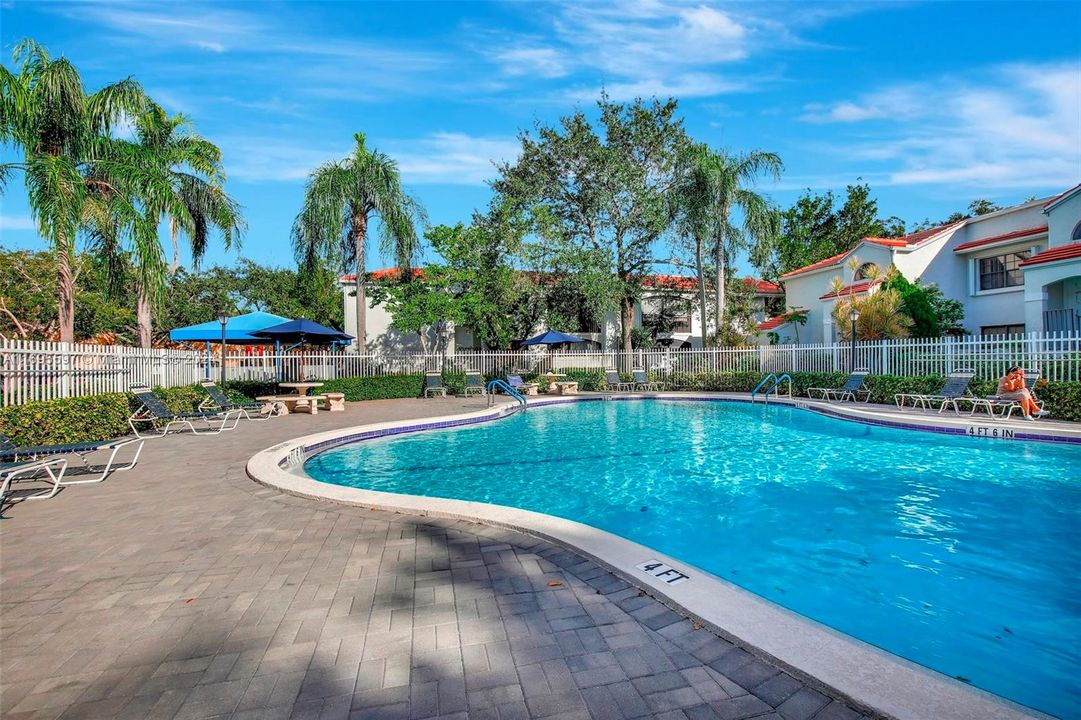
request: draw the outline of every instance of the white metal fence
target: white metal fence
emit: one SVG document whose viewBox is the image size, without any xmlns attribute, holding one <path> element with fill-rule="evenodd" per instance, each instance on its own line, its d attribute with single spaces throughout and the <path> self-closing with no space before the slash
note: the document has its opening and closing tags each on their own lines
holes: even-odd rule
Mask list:
<svg viewBox="0 0 1081 720">
<path fill-rule="evenodd" d="M 490 352 L 461 351 L 447 356 L 416 354 L 383 354 L 367 355 L 300 351 L 286 354 L 227 354 L 224 371 L 228 380 L 277 381 L 408 374 L 441 369 L 454 372 L 474 369 L 493 377 L 511 372 L 536 373 L 579 368 L 644 368 L 660 374 L 718 372 L 843 372 L 852 367 L 850 343 L 713 348 L 692 350 L 657 349 L 622 352 L 550 352 L 546 351 Z M 140 383 L 164 387 L 187 385 L 208 378 L 219 380 L 221 373 L 220 356 L 185 350 L 148 350 L 116 346 L 70 345 L 33 341 L 0 340 L 0 405 L 126 391 L 131 384 Z M 1015 364 L 1040 371 L 1050 381 L 1081 381 L 1081 334 L 1063 334 L 894 340 L 857 343 L 854 365 L 878 374 L 912 375 L 943 374 L 959 368 L 974 368 L 982 379 L 998 377 Z"/>
</svg>

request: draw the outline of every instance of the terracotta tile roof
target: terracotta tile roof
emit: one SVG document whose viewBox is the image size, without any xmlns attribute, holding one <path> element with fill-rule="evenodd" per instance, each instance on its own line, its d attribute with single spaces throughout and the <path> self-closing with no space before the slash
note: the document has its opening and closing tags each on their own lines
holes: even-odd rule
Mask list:
<svg viewBox="0 0 1081 720">
<path fill-rule="evenodd" d="M 958 252 L 1000 242 L 1046 233 L 1048 229 L 1047 225 L 1009 232 L 995 236 L 971 241 L 963 243 L 954 248 L 954 252 Z"/>
<path fill-rule="evenodd" d="M 399 272 L 399 268 L 395 267 L 385 268 L 372 271 L 368 274 L 369 279 L 374 280 L 380 280 L 394 278 L 398 276 Z M 355 272 L 340 276 L 340 280 L 344 282 L 355 281 L 356 277 Z M 422 268 L 412 268 L 412 274 L 413 278 L 420 277 L 423 273 Z"/>
<path fill-rule="evenodd" d="M 761 322 L 756 326 L 759 331 L 771 330 L 781 326 L 789 322 L 790 316 L 787 312 L 782 314 L 769 318 Z"/>
<path fill-rule="evenodd" d="M 824 300 L 842 296 L 852 295 L 864 293 L 872 288 L 882 284 L 883 279 L 873 279 L 875 280 L 862 281 L 845 286 L 836 291 L 831 291 L 820 296 L 819 299 Z"/>
<path fill-rule="evenodd" d="M 769 294 L 784 295 L 784 290 L 779 285 L 765 280 L 748 277 L 742 280 L 745 286 L 750 289 L 753 288 L 757 294 Z"/>
<path fill-rule="evenodd" d="M 1081 182 L 1071 188 L 1048 200 L 1042 207 L 1047 208 L 1065 198 L 1081 188 Z"/>
<path fill-rule="evenodd" d="M 1023 267 L 1044 263 L 1076 258 L 1081 258 L 1081 242 L 1050 248 L 1018 264 Z"/>
<path fill-rule="evenodd" d="M 786 273 L 781 275 L 782 278 L 790 277 L 823 268 L 839 264 L 851 251 L 844 252 Z"/>
</svg>

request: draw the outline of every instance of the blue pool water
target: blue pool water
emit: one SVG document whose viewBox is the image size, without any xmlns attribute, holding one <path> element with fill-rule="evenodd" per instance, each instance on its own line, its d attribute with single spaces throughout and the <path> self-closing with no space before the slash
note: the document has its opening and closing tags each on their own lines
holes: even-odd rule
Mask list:
<svg viewBox="0 0 1081 720">
<path fill-rule="evenodd" d="M 786 407 L 713 402 L 622 401 L 581 403 L 533 409 L 504 420 L 453 430 L 433 431 L 349 445 L 316 456 L 304 466 L 310 477 L 327 482 L 392 492 L 483 501 L 543 512 L 596 526 L 682 559 L 795 611 L 892 652 L 1014 700 L 1063 717 L 1081 717 L 1081 593 L 1076 586 L 1081 574 L 1081 447 L 961 437 L 866 426 Z"/>
</svg>

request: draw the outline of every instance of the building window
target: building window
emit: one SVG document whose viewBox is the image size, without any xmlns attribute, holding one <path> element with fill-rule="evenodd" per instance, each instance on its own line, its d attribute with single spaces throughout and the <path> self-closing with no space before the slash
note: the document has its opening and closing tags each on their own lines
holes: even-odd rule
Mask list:
<svg viewBox="0 0 1081 720">
<path fill-rule="evenodd" d="M 868 262 L 859 266 L 854 275 L 854 280 L 857 281 L 877 278 L 880 274 L 880 270 L 876 263 Z"/>
<path fill-rule="evenodd" d="M 981 327 L 981 336 L 1022 335 L 1025 333 L 1025 324 L 1008 324 L 1006 325 L 985 326 Z"/>
<path fill-rule="evenodd" d="M 1075 227 L 1072 233 L 1071 238 L 1074 242 L 1081 241 L 1081 221 Z"/>
<path fill-rule="evenodd" d="M 995 256 L 978 259 L 978 290 L 983 291 L 1022 286 L 1024 282 L 1023 271 L 1018 265 L 1032 254 L 1028 249 Z"/>
</svg>

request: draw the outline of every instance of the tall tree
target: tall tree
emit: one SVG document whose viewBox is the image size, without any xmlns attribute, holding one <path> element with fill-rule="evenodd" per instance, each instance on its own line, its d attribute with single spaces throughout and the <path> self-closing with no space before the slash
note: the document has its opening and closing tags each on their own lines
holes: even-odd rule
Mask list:
<svg viewBox="0 0 1081 720">
<path fill-rule="evenodd" d="M 150 347 L 153 339 L 152 316 L 153 306 L 160 302 L 168 277 L 175 273 L 179 263 L 179 235 L 187 236 L 194 266 L 198 267 L 207 247 L 210 230 L 219 230 L 227 248 L 239 240 L 243 225 L 238 204 L 223 190 L 224 174 L 221 168 L 221 152 L 215 145 L 192 131 L 188 120 L 182 115 L 168 116 L 160 106 L 150 101 L 146 110 L 135 119 L 135 142 L 116 140 L 111 146 L 154 171 L 154 182 L 141 184 L 133 190 L 140 215 L 136 217 L 115 216 L 111 227 L 97 227 L 95 232 L 101 253 L 111 253 L 122 249 L 121 239 L 128 239 L 126 251 L 134 263 L 138 340 L 141 347 Z M 173 253 L 173 263 L 167 267 L 158 232 L 162 217 L 167 218 Z M 125 227 L 125 221 L 131 219 L 130 227 Z"/>
<path fill-rule="evenodd" d="M 749 187 L 762 175 L 779 179 L 783 165 L 779 156 L 773 153 L 756 150 L 744 154 L 732 155 L 723 151 L 709 153 L 704 159 L 706 175 L 708 179 L 707 197 L 712 217 L 712 251 L 716 275 L 714 303 L 718 330 L 725 324 L 725 288 L 728 260 L 733 252 L 750 247 L 752 243 L 768 241 L 778 234 L 779 219 L 765 198 Z M 738 225 L 733 219 L 733 212 L 738 209 L 742 214 L 742 222 Z"/>
<path fill-rule="evenodd" d="M 700 319 L 704 343 L 708 335 L 707 328 L 707 292 L 704 255 L 709 239 L 714 235 L 712 205 L 711 151 L 705 144 L 695 144 L 685 154 L 679 180 L 674 195 L 679 233 L 688 243 L 694 257 Z"/>
<path fill-rule="evenodd" d="M 904 233 L 904 224 L 898 218 L 878 219 L 877 203 L 866 184 L 847 185 L 845 202 L 837 209 L 834 193 L 815 194 L 808 190 L 793 205 L 782 212 L 780 233 L 752 246 L 750 256 L 751 262 L 765 279 L 775 281 L 784 273 L 850 250 L 864 237 L 893 237 Z"/>
<path fill-rule="evenodd" d="M 415 222 L 426 223 L 426 216 L 420 203 L 403 190 L 397 165 L 393 159 L 381 152 L 367 148 L 364 134 L 354 134 L 355 145 L 352 153 L 341 161 L 325 163 L 309 175 L 303 206 L 292 227 L 292 241 L 298 263 L 303 267 L 321 259 L 346 267 L 353 265 L 356 275 L 357 348 L 362 353 L 367 346 L 366 325 L 366 244 L 373 215 L 380 219 L 380 249 L 384 254 L 393 255 L 398 265 L 407 275 L 419 246 Z"/>
<path fill-rule="evenodd" d="M 138 116 L 146 106 L 146 98 L 139 84 L 129 78 L 88 94 L 75 67 L 64 58 L 53 59 L 44 47 L 29 39 L 16 45 L 12 58 L 19 67 L 17 74 L 0 65 L 0 141 L 20 148 L 24 161 L 0 166 L 0 188 L 13 169 L 23 171 L 30 209 L 41 236 L 51 245 L 56 257 L 57 311 L 60 341 L 74 342 L 74 300 L 77 275 L 73 264 L 78 234 L 92 222 L 101 222 L 109 214 L 130 210 L 130 196 L 115 185 L 122 179 L 129 184 L 148 181 L 145 171 L 120 154 L 105 160 L 110 151 L 109 129 L 122 118 Z"/>
<path fill-rule="evenodd" d="M 520 136 L 522 150 L 518 161 L 499 166 L 500 176 L 492 185 L 515 209 L 532 214 L 535 233 L 549 246 L 587 250 L 602 255 L 619 284 L 618 301 L 620 307 L 622 347 L 630 351 L 635 302 L 641 293 L 642 279 L 655 264 L 654 244 L 671 228 L 673 217 L 669 196 L 676 182 L 679 157 L 687 142 L 681 120 L 674 119 L 677 103 L 674 99 L 615 103 L 603 95 L 598 103 L 600 124 L 596 130 L 581 110 L 560 120 L 558 126 L 536 125 L 536 137 L 527 132 Z"/>
</svg>

